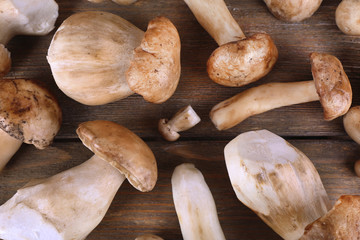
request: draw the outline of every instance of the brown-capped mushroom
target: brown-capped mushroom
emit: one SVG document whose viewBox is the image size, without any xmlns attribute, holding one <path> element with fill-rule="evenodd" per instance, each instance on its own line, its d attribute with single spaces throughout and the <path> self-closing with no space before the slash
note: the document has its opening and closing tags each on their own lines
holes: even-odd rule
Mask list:
<svg viewBox="0 0 360 240">
<path fill-rule="evenodd" d="M 317 10 L 320 6 L 323 0 L 264 0 L 267 6 L 274 16 L 283 21 L 298 22 L 302 21 L 312 16 Z"/>
<path fill-rule="evenodd" d="M 347 112 L 343 118 L 343 123 L 345 130 L 350 137 L 356 142 L 359 144 L 360 144 L 360 106 L 354 106 L 356 107 L 351 107 L 348 112 Z"/>
<path fill-rule="evenodd" d="M 310 58 L 312 69 L 313 80 L 308 81 L 285 83 L 270 83 L 248 89 L 214 106 L 210 113 L 211 119 L 217 129 L 224 130 L 233 127 L 247 118 L 276 108 L 302 103 L 320 100 L 324 111 L 324 120 L 329 121 L 346 114 L 352 103 L 352 91 L 350 82 L 344 70 L 340 61 L 335 57 L 329 54 L 311 53 Z"/>
<path fill-rule="evenodd" d="M 339 5 L 336 10 L 336 14 L 335 15 L 336 19 L 336 23 L 340 30 L 344 33 L 350 35 L 355 35 L 360 36 L 360 1 L 358 0 L 343 0 Z"/>
<path fill-rule="evenodd" d="M 278 58 L 278 51 L 270 36 L 265 33 L 259 33 L 247 38 L 237 23 L 232 16 L 223 0 L 214 0 L 210 1 L 198 0 L 184 0 L 191 10 L 199 22 L 204 28 L 214 39 L 218 43 L 219 47 L 212 53 L 207 62 L 207 71 L 210 78 L 217 83 L 226 86 L 236 87 L 245 85 L 255 81 L 263 77 L 270 72 Z"/>
<path fill-rule="evenodd" d="M 201 121 L 201 119 L 190 105 L 187 106 L 179 110 L 170 120 L 166 119 L 160 119 L 158 125 L 158 129 L 160 133 L 164 138 L 165 139 L 169 141 L 176 141 L 180 136 L 179 132 L 185 131 L 193 127 Z"/>
<path fill-rule="evenodd" d="M 54 27 L 55 22 L 58 16 L 58 4 L 53 0 L 29 0 L 25 1 L 21 0 L 1 0 L 0 3 L 0 78 L 5 75 L 10 69 L 10 55 L 4 46 L 16 35 L 47 35 Z"/>
<path fill-rule="evenodd" d="M 91 121 L 80 124 L 77 133 L 84 145 L 93 151 L 95 155 L 82 164 L 46 179 L 40 180 L 35 183 L 31 183 L 19 190 L 13 197 L 0 207 L 0 238 L 6 240 L 18 239 L 39 240 L 83 240 L 102 220 L 118 189 L 126 178 L 137 189 L 144 192 L 152 190 L 157 180 L 157 169 L 155 157 L 149 147 L 135 134 L 126 128 L 113 122 L 103 121 Z"/>
<path fill-rule="evenodd" d="M 53 139 L 60 128 L 62 117 L 62 112 L 54 96 L 46 89 L 35 82 L 30 80 L 19 79 L 13 80 L 8 80 L 4 79 L 0 81 L 0 134 L 0 171 L 17 151 L 23 142 L 28 144 L 32 144 L 39 149 L 43 149 L 52 143 Z"/>
<path fill-rule="evenodd" d="M 152 234 L 146 234 L 142 235 L 136 238 L 135 240 L 162 240 L 164 239 L 160 237 Z"/>
<path fill-rule="evenodd" d="M 55 34 L 49 48 L 47 58 L 57 85 L 66 95 L 81 103 L 89 105 L 99 105 L 123 99 L 135 92 L 142 95 L 148 101 L 156 103 L 162 103 L 172 96 L 178 84 L 180 76 L 180 38 L 174 25 L 166 17 L 157 17 L 150 22 L 145 33 L 121 17 L 107 12 L 95 11 L 97 12 L 83 12 L 72 15 L 63 22 Z"/>
<path fill-rule="evenodd" d="M 111 0 L 114 2 L 121 5 L 129 5 L 137 1 L 138 0 Z M 98 3 L 103 2 L 106 0 L 87 0 L 94 3 Z"/>
</svg>

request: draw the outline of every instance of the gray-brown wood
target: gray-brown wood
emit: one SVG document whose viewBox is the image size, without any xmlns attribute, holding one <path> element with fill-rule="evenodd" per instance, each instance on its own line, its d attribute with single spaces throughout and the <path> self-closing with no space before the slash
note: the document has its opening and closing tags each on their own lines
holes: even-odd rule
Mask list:
<svg viewBox="0 0 360 240">
<path fill-rule="evenodd" d="M 126 183 L 121 188 L 103 221 L 87 239 L 91 240 L 120 239 L 133 239 L 137 236 L 146 233 L 156 234 L 165 239 L 174 240 L 181 239 L 181 234 L 172 200 L 170 180 L 172 172 L 177 165 L 183 162 L 192 162 L 203 174 L 214 196 L 218 209 L 220 221 L 227 239 L 281 239 L 254 214 L 237 200 L 230 184 L 223 158 L 223 149 L 227 142 L 242 132 L 264 128 L 284 137 L 301 150 L 313 161 L 319 172 L 332 203 L 342 194 L 360 194 L 360 178 L 355 176 L 353 165 L 360 155 L 360 147 L 347 136 L 343 127 L 341 118 L 328 122 L 324 121 L 320 103 L 315 102 L 276 109 L 250 118 L 233 128 L 226 131 L 217 131 L 208 117 L 210 109 L 217 103 L 253 86 L 276 81 L 285 82 L 308 80 L 312 79 L 309 58 L 309 54 L 314 51 L 329 53 L 334 55 L 340 59 L 352 84 L 353 92 L 353 105 L 360 105 L 360 38 L 345 35 L 335 25 L 335 10 L 340 1 L 330 0 L 324 1 L 318 11 L 308 20 L 298 23 L 288 23 L 278 20 L 270 13 L 262 0 L 226 0 L 227 6 L 248 37 L 257 32 L 265 31 L 274 39 L 279 51 L 279 59 L 271 73 L 259 81 L 240 88 L 223 87 L 212 82 L 208 77 L 206 71 L 206 60 L 217 46 L 216 42 L 202 29 L 191 12 L 182 0 L 141 0 L 129 6 L 121 6 L 109 1 L 99 4 L 90 3 L 86 0 L 57 0 L 60 8 L 60 14 L 56 24 L 57 28 L 67 17 L 76 12 L 94 10 L 109 11 L 122 17 L 144 30 L 151 19 L 159 15 L 167 16 L 178 29 L 182 43 L 182 72 L 178 88 L 171 99 L 160 105 L 145 102 L 141 96 L 134 95 L 120 101 L 102 106 L 93 107 L 82 105 L 65 96 L 56 86 L 46 59 L 46 54 L 54 31 L 43 37 L 16 36 L 7 46 L 11 52 L 13 64 L 10 72 L 5 78 L 39 79 L 56 95 L 63 110 L 63 125 L 52 146 L 42 152 L 24 144 L 0 175 L 0 205 L 13 195 L 15 191 L 31 179 L 47 177 L 81 163 L 93 155 L 77 139 L 75 130 L 80 122 L 97 119 L 114 121 L 131 129 L 149 144 L 158 160 L 159 180 L 154 190 L 149 193 L 140 193 Z M 169 118 L 178 110 L 190 103 L 202 119 L 198 125 L 182 134 L 179 142 L 169 143 L 163 140 L 157 130 L 157 123 L 160 118 Z"/>
</svg>

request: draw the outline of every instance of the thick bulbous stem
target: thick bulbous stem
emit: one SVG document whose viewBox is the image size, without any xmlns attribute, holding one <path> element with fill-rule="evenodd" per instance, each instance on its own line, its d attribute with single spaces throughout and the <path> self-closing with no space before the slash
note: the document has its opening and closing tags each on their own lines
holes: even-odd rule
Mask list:
<svg viewBox="0 0 360 240">
<path fill-rule="evenodd" d="M 22 143 L 23 142 L 19 140 L 10 136 L 9 134 L 4 131 L 0 129 L 0 171 L 1 171 L 12 157 L 18 150 L 20 147 Z"/>
</svg>

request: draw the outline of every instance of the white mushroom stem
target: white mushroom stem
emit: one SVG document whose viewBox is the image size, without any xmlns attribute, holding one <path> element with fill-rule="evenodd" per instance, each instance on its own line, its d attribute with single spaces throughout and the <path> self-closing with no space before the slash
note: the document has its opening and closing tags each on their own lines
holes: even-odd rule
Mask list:
<svg viewBox="0 0 360 240">
<path fill-rule="evenodd" d="M 23 142 L 19 140 L 10 136 L 9 134 L 4 131 L 0 129 L 0 171 L 1 171 L 12 157 L 18 150 L 20 147 L 22 143 Z"/>
<path fill-rule="evenodd" d="M 224 130 L 233 127 L 247 118 L 251 116 L 265 112 L 275 108 L 319 100 L 319 96 L 316 89 L 314 81 L 306 81 L 286 83 L 270 83 L 251 88 L 240 93 L 214 106 L 210 113 L 210 118 L 218 130 Z"/>
<path fill-rule="evenodd" d="M 217 212 L 214 200 L 209 188 L 206 183 L 202 174 L 199 170 L 195 168 L 193 164 L 183 164 L 176 167 L 172 176 L 171 182 L 172 184 L 172 193 L 176 211 L 179 221 L 183 238 L 185 240 L 220 240 L 225 239 L 223 232 L 218 219 Z"/>
<path fill-rule="evenodd" d="M 210 0 L 206 1 L 202 0 L 184 0 L 191 10 L 199 22 L 208 33 L 212 36 L 219 46 L 223 45 L 223 44 L 244 39 L 246 38 L 239 25 L 232 16 L 227 7 L 224 0 Z"/>
<path fill-rule="evenodd" d="M 349 110 L 343 118 L 343 122 L 345 130 L 350 137 L 357 143 L 360 144 L 360 106 L 356 106 L 349 109 Z"/>
<path fill-rule="evenodd" d="M 0 206 L 0 239 L 9 240 L 21 239 L 36 240 L 82 240 L 100 223 L 109 207 L 117 191 L 125 179 L 125 176 L 117 169 L 97 156 L 94 156 L 85 163 L 46 179 L 31 183 L 21 189 L 9 200 L 4 205 Z"/>
</svg>

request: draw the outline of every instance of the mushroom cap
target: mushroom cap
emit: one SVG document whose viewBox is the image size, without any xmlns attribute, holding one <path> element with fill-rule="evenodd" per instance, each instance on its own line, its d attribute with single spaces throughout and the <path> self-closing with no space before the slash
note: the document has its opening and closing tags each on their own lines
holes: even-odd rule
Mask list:
<svg viewBox="0 0 360 240">
<path fill-rule="evenodd" d="M 96 154 L 99 157 L 108 162 L 126 176 L 130 183 L 137 189 L 143 192 L 151 191 L 155 186 L 157 179 L 157 167 L 156 160 L 151 150 L 144 141 L 131 131 L 124 127 L 113 122 L 101 120 L 82 122 L 76 131 L 83 144 Z"/>
<path fill-rule="evenodd" d="M 283 21 L 298 22 L 310 17 L 311 17 L 320 6 L 323 0 L 264 0 L 267 6 L 274 16 Z"/>
<path fill-rule="evenodd" d="M 49 48 L 47 58 L 57 85 L 66 95 L 81 103 L 88 105 L 99 105 L 104 104 L 125 98 L 133 93 L 128 86 L 125 75 L 128 68 L 133 57 L 133 50 L 140 45 L 144 32 L 139 29 L 129 22 L 118 16 L 110 13 L 98 11 L 91 12 L 83 12 L 72 15 L 63 22 L 55 34 Z"/>
<path fill-rule="evenodd" d="M 345 130 L 350 137 L 356 142 L 359 144 L 360 144 L 360 106 L 357 106 L 350 108 L 348 112 L 344 115 L 343 119 L 343 123 Z"/>
<path fill-rule="evenodd" d="M 278 56 L 278 51 L 273 41 L 269 35 L 265 33 L 259 33 L 243 40 L 228 43 L 221 46 L 212 53 L 207 62 L 207 71 L 210 78 L 215 82 L 221 85 L 233 87 L 239 87 L 258 80 L 266 75 L 270 72 L 277 60 Z"/>
<path fill-rule="evenodd" d="M 51 93 L 46 89 L 40 86 L 35 81 L 22 79 L 10 80 L 4 79 L 0 81 L 0 128 L 6 132 L 11 136 L 28 144 L 32 144 L 37 148 L 42 149 L 50 145 L 60 128 L 62 117 L 62 113 L 57 101 Z"/>
<path fill-rule="evenodd" d="M 10 70 L 11 66 L 11 62 L 10 53 L 5 47 L 3 44 L 0 44 L 0 78 L 4 77 Z"/>
<path fill-rule="evenodd" d="M 350 195 L 344 195 L 339 198 L 332 209 L 325 215 L 307 226 L 304 235 L 299 239 L 302 240 L 325 239 L 338 239 L 344 240 L 346 239 L 351 240 L 360 239 L 360 234 L 359 227 L 360 217 L 359 213 L 360 209 L 360 196 Z"/>
<path fill-rule="evenodd" d="M 351 35 L 360 35 L 360 1 L 358 0 L 343 0 L 339 5 L 336 11 L 336 23 L 340 30 L 346 34 Z"/>
<path fill-rule="evenodd" d="M 340 61 L 334 56 L 328 54 L 316 53 L 310 54 L 311 68 L 313 77 L 315 84 L 316 89 L 320 99 L 321 104 L 324 110 L 324 118 L 327 122 L 347 113 L 351 105 L 352 101 L 352 90 L 350 82 L 346 74 Z"/>
<path fill-rule="evenodd" d="M 143 96 L 145 100 L 154 103 L 162 103 L 169 99 L 174 93 L 177 87 L 179 81 L 181 69 L 180 58 L 180 53 L 181 47 L 180 38 L 177 30 L 170 20 L 164 17 L 158 17 L 149 22 L 148 27 L 140 46 L 134 50 L 134 57 L 127 72 L 127 81 L 131 90 Z"/>
</svg>

